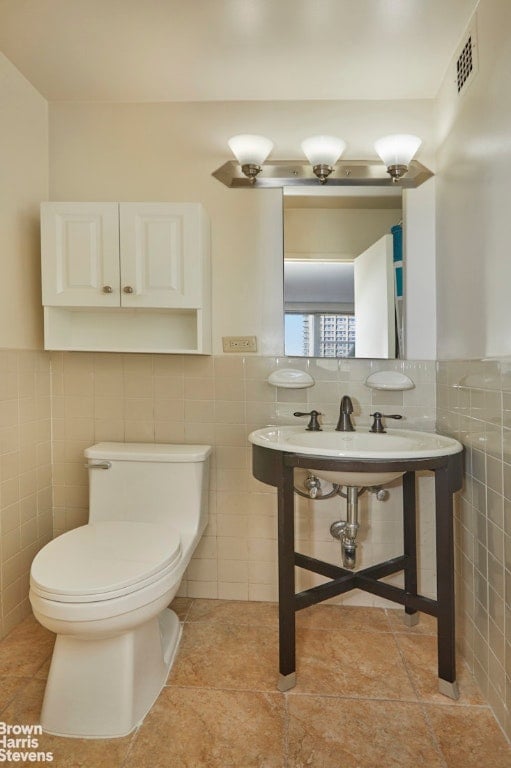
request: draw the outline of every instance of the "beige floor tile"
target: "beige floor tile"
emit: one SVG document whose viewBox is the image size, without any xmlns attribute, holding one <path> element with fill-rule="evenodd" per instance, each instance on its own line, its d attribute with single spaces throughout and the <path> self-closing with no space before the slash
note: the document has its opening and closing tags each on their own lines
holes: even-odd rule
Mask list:
<svg viewBox="0 0 511 768">
<path fill-rule="evenodd" d="M 118 739 L 108 739 L 104 740 L 64 738 L 55 737 L 44 733 L 39 739 L 39 750 L 49 751 L 55 756 L 51 765 L 57 768 L 123 768 L 131 744 L 133 740 L 133 735 Z"/>
<path fill-rule="evenodd" d="M 277 630 L 267 627 L 242 626 L 209 622 L 185 623 L 181 643 L 175 663 L 167 684 L 209 688 L 246 689 L 269 691 L 275 690 L 278 676 L 278 649 Z"/>
<path fill-rule="evenodd" d="M 171 687 L 165 688 L 137 735 L 133 747 L 123 768 L 284 768 L 284 755 L 285 704 L 283 695 L 255 692 L 185 689 Z"/>
<path fill-rule="evenodd" d="M 186 620 L 192 622 L 206 621 L 232 624 L 276 627 L 278 623 L 278 604 L 269 602 L 230 601 L 197 599 L 193 603 Z"/>
<path fill-rule="evenodd" d="M 52 653 L 55 635 L 44 628 L 32 617 L 28 617 L 11 631 L 9 635 L 0 643 L 0 676 L 15 676 L 24 677 L 34 675 Z"/>
<path fill-rule="evenodd" d="M 278 609 L 276 603 L 265 603 L 177 598 L 172 605 L 184 623 L 182 643 L 168 683 L 140 729 L 125 739 L 99 740 L 64 739 L 45 734 L 39 738 L 41 750 L 54 752 L 54 768 L 252 768 L 417 768 L 470 768 L 481 765 L 502 768 L 511 767 L 511 749 L 461 658 L 457 664 L 461 695 L 457 704 L 437 693 L 436 620 L 422 615 L 419 627 L 409 628 L 402 624 L 402 611 L 346 606 L 318 605 L 297 614 L 297 687 L 287 695 L 278 693 Z M 0 718 L 7 723 L 38 723 L 54 637 L 31 617 L 15 628 L 0 644 Z"/>
<path fill-rule="evenodd" d="M 503 735 L 489 709 L 480 707 L 433 706 L 427 704 L 425 711 L 431 723 L 448 768 L 479 768 L 483 766 L 494 768 L 509 768 L 511 764 L 511 747 Z"/>
<path fill-rule="evenodd" d="M 485 700 L 471 674 L 461 659 L 457 659 L 457 680 L 460 692 L 460 697 L 456 702 L 438 692 L 437 651 L 437 637 L 415 635 L 396 635 L 397 643 L 403 655 L 407 669 L 420 699 L 431 701 L 441 704 L 484 704 Z"/>
<path fill-rule="evenodd" d="M 406 634 L 419 635 L 432 635 L 436 636 L 437 632 L 437 618 L 424 613 L 419 613 L 419 622 L 414 627 L 407 626 L 404 622 L 404 609 L 386 609 L 386 613 L 390 623 L 393 632 Z"/>
<path fill-rule="evenodd" d="M 26 686 L 27 686 L 31 679 L 30 677 L 22 678 L 24 677 L 0 677 L 0 712 L 5 709 L 5 708 L 18 693 Z"/>
<path fill-rule="evenodd" d="M 20 723 L 39 723 L 42 703 L 46 684 L 46 680 L 32 679 L 27 685 L 20 689 L 2 713 L 2 717 L 3 721 L 11 724 Z"/>
<path fill-rule="evenodd" d="M 299 693 L 313 693 L 361 698 L 379 698 L 417 700 L 393 635 L 389 634 L 379 633 L 300 629 L 297 634 L 297 686 L 293 690 Z"/>
<path fill-rule="evenodd" d="M 296 615 L 296 626 L 314 629 L 332 629 L 356 631 L 383 632 L 391 632 L 390 624 L 384 609 L 352 606 L 314 605 L 300 611 Z"/>
<path fill-rule="evenodd" d="M 413 768 L 420 765 L 429 768 L 444 768 L 444 763 L 431 735 L 419 705 L 385 701 L 357 701 L 335 698 L 296 695 L 288 697 L 289 707 L 288 768 L 372 768 Z"/>
</svg>

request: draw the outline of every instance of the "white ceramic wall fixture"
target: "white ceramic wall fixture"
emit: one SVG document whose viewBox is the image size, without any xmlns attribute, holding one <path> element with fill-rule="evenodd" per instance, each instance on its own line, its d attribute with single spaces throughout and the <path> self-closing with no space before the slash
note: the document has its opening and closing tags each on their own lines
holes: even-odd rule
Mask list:
<svg viewBox="0 0 511 768">
<path fill-rule="evenodd" d="M 378 371 L 368 376 L 365 382 L 366 386 L 372 389 L 383 390 L 398 390 L 398 391 L 411 389 L 415 387 L 414 382 L 406 375 L 397 371 Z"/>
</svg>

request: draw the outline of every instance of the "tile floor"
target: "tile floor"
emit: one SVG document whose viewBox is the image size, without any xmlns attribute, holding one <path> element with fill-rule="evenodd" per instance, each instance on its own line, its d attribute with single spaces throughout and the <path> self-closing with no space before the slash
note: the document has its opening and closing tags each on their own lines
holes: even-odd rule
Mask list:
<svg viewBox="0 0 511 768">
<path fill-rule="evenodd" d="M 483 765 L 499 768 L 511 767 L 511 749 L 467 670 L 459 662 L 460 701 L 453 702 L 437 693 L 435 620 L 423 615 L 419 626 L 409 629 L 401 623 L 401 611 L 371 608 L 315 606 L 298 614 L 298 685 L 287 695 L 277 692 L 277 606 L 271 603 L 239 602 L 179 598 L 172 604 L 185 625 L 179 653 L 163 692 L 139 729 L 128 737 L 112 740 L 68 740 L 43 734 L 39 739 L 39 750 L 53 752 L 55 768 L 415 768 L 467 768 Z M 54 637 L 29 617 L 0 643 L 0 720 L 8 724 L 37 723 Z"/>
</svg>

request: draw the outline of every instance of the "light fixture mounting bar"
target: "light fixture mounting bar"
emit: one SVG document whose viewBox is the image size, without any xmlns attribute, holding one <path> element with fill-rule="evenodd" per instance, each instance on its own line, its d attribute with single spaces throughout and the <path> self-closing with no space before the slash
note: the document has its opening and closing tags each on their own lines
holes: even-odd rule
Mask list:
<svg viewBox="0 0 511 768">
<path fill-rule="evenodd" d="M 242 172 L 239 164 L 234 160 L 226 162 L 211 175 L 230 188 L 276 188 L 288 186 L 318 186 L 319 181 L 309 163 L 298 161 L 266 161 L 261 172 L 253 183 Z M 327 186 L 397 186 L 390 177 L 384 164 L 377 161 L 343 161 L 336 164 L 333 173 L 328 177 Z M 406 188 L 416 188 L 434 174 L 418 161 L 412 160 L 405 176 L 399 180 L 399 186 Z"/>
</svg>

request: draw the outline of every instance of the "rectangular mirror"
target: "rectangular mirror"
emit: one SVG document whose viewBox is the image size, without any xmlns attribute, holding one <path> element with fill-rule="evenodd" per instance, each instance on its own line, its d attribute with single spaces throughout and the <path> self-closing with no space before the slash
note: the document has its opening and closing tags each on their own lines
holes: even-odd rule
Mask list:
<svg viewBox="0 0 511 768">
<path fill-rule="evenodd" d="M 402 193 L 400 188 L 363 187 L 329 187 L 285 187 L 283 197 L 284 239 L 284 282 L 285 354 L 291 356 L 322 357 L 395 358 L 402 347 L 403 321 Z"/>
</svg>

